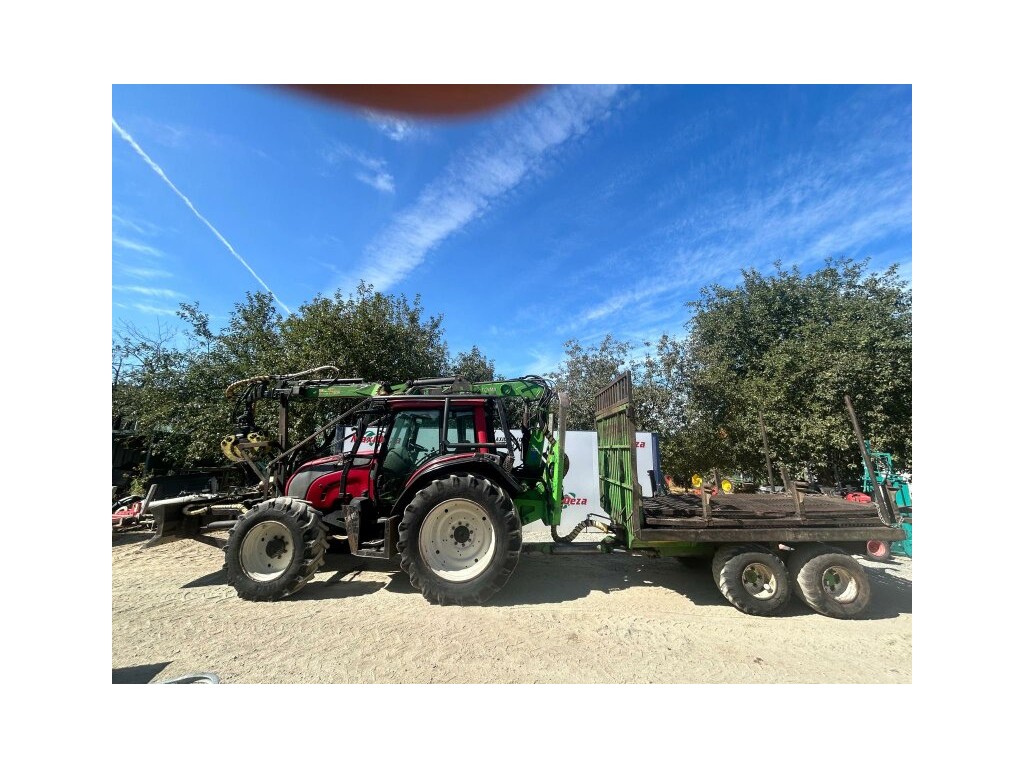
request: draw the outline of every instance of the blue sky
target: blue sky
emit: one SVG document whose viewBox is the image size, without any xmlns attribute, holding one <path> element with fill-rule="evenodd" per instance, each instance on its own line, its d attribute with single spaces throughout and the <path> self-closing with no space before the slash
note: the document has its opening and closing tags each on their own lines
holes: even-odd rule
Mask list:
<svg viewBox="0 0 1024 768">
<path fill-rule="evenodd" d="M 452 354 L 478 345 L 505 375 L 548 372 L 557 365 L 566 338 L 596 343 L 607 333 L 635 342 L 684 333 L 688 302 L 710 281 L 733 285 L 747 266 L 768 270 L 776 259 L 813 271 L 829 256 L 867 257 L 878 270 L 897 262 L 908 279 L 911 273 L 911 90 L 909 86 L 590 86 L 549 88 L 505 111 L 453 122 L 412 120 L 331 106 L 270 87 L 114 86 L 112 94 L 112 309 L 115 328 L 123 319 L 145 328 L 176 321 L 173 312 L 181 301 L 198 301 L 219 328 L 245 292 L 271 288 L 285 313 L 321 293 L 350 290 L 363 278 L 383 291 L 420 294 L 428 314 L 442 313 Z"/>
</svg>

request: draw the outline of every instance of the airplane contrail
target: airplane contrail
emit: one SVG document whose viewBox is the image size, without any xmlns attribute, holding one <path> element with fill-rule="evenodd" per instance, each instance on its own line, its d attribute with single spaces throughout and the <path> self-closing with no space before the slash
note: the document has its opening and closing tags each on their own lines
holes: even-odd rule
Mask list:
<svg viewBox="0 0 1024 768">
<path fill-rule="evenodd" d="M 283 303 L 269 287 L 221 234 L 196 208 L 186 195 L 181 192 L 166 175 L 160 167 L 156 164 L 124 129 L 123 129 L 112 116 L 112 125 L 126 142 L 133 148 L 154 171 L 178 196 L 185 203 L 198 219 L 206 225 L 228 250 L 248 271 L 255 279 L 289 315 L 292 313 L 288 306 Z"/>
</svg>

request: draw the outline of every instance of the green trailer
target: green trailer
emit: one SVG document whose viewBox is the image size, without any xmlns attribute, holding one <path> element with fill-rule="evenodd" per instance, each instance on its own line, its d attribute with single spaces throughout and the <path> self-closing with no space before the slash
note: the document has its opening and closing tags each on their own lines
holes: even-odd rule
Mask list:
<svg viewBox="0 0 1024 768">
<path fill-rule="evenodd" d="M 793 594 L 819 613 L 845 619 L 862 614 L 870 600 L 870 581 L 863 567 L 849 552 L 863 552 L 867 541 L 898 542 L 906 537 L 899 518 L 884 497 L 870 506 L 823 495 L 805 495 L 793 483 L 783 494 L 711 495 L 709 488 L 699 494 L 642 496 L 637 470 L 631 376 L 627 370 L 596 396 L 596 417 L 601 504 L 611 519 L 609 544 L 654 555 L 710 559 L 712 576 L 724 597 L 742 612 L 767 616 L 780 610 Z"/>
</svg>

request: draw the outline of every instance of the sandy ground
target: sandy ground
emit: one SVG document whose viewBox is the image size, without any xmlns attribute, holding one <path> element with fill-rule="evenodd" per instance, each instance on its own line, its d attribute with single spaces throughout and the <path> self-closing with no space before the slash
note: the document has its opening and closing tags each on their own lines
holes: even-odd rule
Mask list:
<svg viewBox="0 0 1024 768">
<path fill-rule="evenodd" d="M 201 672 L 214 672 L 226 683 L 910 683 L 912 663 L 912 561 L 901 556 L 883 564 L 862 560 L 872 576 L 873 602 L 865 618 L 846 622 L 816 615 L 795 599 L 779 617 L 755 618 L 738 612 L 723 599 L 706 569 L 690 570 L 673 558 L 656 559 L 635 555 L 524 555 L 510 581 L 487 607 L 434 607 L 413 589 L 396 562 L 369 561 L 331 552 L 322 571 L 296 596 L 277 603 L 249 603 L 238 598 L 225 579 L 220 548 L 194 540 L 181 540 L 142 550 L 143 534 L 115 534 L 112 549 L 113 682 L 154 682 Z"/>
</svg>

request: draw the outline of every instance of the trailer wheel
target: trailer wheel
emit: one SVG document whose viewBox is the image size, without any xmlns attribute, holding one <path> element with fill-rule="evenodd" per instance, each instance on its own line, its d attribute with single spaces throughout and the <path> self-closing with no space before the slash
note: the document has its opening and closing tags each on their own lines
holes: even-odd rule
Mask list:
<svg viewBox="0 0 1024 768">
<path fill-rule="evenodd" d="M 740 611 L 753 615 L 766 616 L 777 612 L 788 602 L 791 591 L 789 574 L 780 558 L 766 548 L 754 545 L 741 547 L 725 547 L 718 550 L 712 562 L 713 576 L 723 596 Z"/>
<path fill-rule="evenodd" d="M 827 547 L 825 552 L 818 552 L 800 562 L 794 572 L 794 590 L 799 598 L 814 611 L 826 616 L 843 619 L 856 617 L 866 609 L 870 601 L 870 581 L 863 566 L 848 554 Z"/>
<path fill-rule="evenodd" d="M 231 530 L 225 550 L 225 565 L 230 583 L 242 599 L 257 601 L 273 601 L 294 594 L 310 580 L 324 560 L 326 549 L 326 527 L 315 510 L 303 501 L 287 497 L 281 497 L 263 502 L 241 516 Z"/>
<path fill-rule="evenodd" d="M 819 555 L 831 552 L 840 552 L 842 551 L 832 546 L 818 542 L 799 544 L 791 554 L 787 557 L 786 564 L 788 569 L 796 592 L 795 585 L 798 573 L 809 560 Z"/>
<path fill-rule="evenodd" d="M 868 559 L 878 562 L 885 562 L 890 559 L 891 549 L 889 542 L 876 540 L 867 541 L 865 554 Z"/>
<path fill-rule="evenodd" d="M 409 575 L 410 581 L 431 602 L 446 605 L 482 604 L 496 593 L 508 580 L 517 564 L 522 545 L 521 521 L 510 498 L 502 488 L 485 478 L 470 474 L 460 474 L 435 480 L 418 492 L 408 504 L 398 530 L 398 550 L 401 555 L 401 567 Z"/>
</svg>

